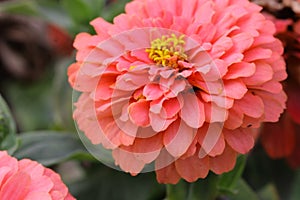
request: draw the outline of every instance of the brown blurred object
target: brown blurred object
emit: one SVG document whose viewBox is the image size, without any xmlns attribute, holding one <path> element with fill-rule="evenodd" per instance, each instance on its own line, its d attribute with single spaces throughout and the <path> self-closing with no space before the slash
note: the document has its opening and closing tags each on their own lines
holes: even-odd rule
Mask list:
<svg viewBox="0 0 300 200">
<path fill-rule="evenodd" d="M 56 57 L 68 55 L 72 52 L 72 41 L 69 35 L 54 25 L 50 24 L 46 22 L 32 17 L 3 14 L 0 14 L 0 80 L 10 78 L 26 81 L 30 81 L 35 80 L 41 77 L 46 69 L 53 61 Z"/>
<path fill-rule="evenodd" d="M 253 0 L 251 1 L 263 7 L 264 9 L 269 11 L 270 12 L 276 12 L 284 10 L 285 8 L 289 8 L 295 12 L 296 14 L 300 14 L 300 1 L 298 0 Z"/>
</svg>

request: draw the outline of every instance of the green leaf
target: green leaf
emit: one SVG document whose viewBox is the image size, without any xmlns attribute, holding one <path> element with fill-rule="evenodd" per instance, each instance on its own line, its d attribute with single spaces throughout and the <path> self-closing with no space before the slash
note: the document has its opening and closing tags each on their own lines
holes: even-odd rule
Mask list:
<svg viewBox="0 0 300 200">
<path fill-rule="evenodd" d="M 212 173 L 211 173 L 204 179 L 200 179 L 196 182 L 192 183 L 190 183 L 188 195 L 187 200 L 198 200 L 202 199 L 209 200 L 214 200 L 217 198 L 218 194 L 217 185 L 219 180 L 219 176 Z"/>
<path fill-rule="evenodd" d="M 188 190 L 188 184 L 182 180 L 177 184 L 175 185 L 168 184 L 166 187 L 167 187 L 167 200 L 179 200 L 186 199 Z"/>
<path fill-rule="evenodd" d="M 259 191 L 258 194 L 261 200 L 280 200 L 279 194 L 278 193 L 274 184 L 268 184 Z"/>
<path fill-rule="evenodd" d="M 95 17 L 99 16 L 100 13 L 101 15 L 101 11 L 105 8 L 106 0 L 85 0 L 85 3 L 93 10 L 93 14 Z"/>
<path fill-rule="evenodd" d="M 37 6 L 35 1 L 29 0 L 25 0 L 21 1 L 12 1 L 4 2 L 0 3 L 0 12 L 2 12 L 14 14 L 18 14 L 29 15 L 33 16 L 38 15 L 39 12 L 38 11 Z"/>
<path fill-rule="evenodd" d="M 124 12 L 124 9 L 125 5 L 131 0 L 118 0 L 117 2 L 113 2 L 106 6 L 106 9 L 103 9 L 102 13 L 101 11 L 101 16 L 105 19 L 111 22 L 115 16 L 119 15 L 119 14 Z"/>
<path fill-rule="evenodd" d="M 297 174 L 293 183 L 292 188 L 290 200 L 299 200 L 300 198 L 300 169 L 299 171 L 298 169 Z"/>
<path fill-rule="evenodd" d="M 165 196 L 165 185 L 158 184 L 155 177 L 155 173 L 143 173 L 136 176 L 131 176 L 130 174 L 118 171 L 105 166 L 98 163 L 91 163 L 93 168 L 94 169 L 85 169 L 88 173 L 87 177 L 80 181 L 69 183 L 68 186 L 70 193 L 74 195 L 78 200 L 120 200 L 162 200 Z"/>
<path fill-rule="evenodd" d="M 66 76 L 68 67 L 73 61 L 73 57 L 72 59 L 68 58 L 64 59 L 62 59 L 58 62 L 55 67 L 55 72 L 53 82 L 52 94 L 53 98 L 52 102 L 53 112 L 54 126 L 56 130 L 71 130 L 71 132 L 76 131 L 75 125 L 72 116 L 72 111 L 73 113 L 72 106 L 72 89 L 68 82 L 68 76 Z"/>
<path fill-rule="evenodd" d="M 84 23 L 88 22 L 92 19 L 93 15 L 93 11 L 84 0 L 61 0 L 62 6 L 71 17 L 76 23 Z"/>
<path fill-rule="evenodd" d="M 167 185 L 167 196 L 166 200 L 197 200 L 201 199 L 210 200 L 215 200 L 218 194 L 217 187 L 218 179 L 220 178 L 216 175 L 211 173 L 204 179 L 199 179 L 198 181 L 191 183 L 181 180 L 178 184 L 174 185 Z"/>
<path fill-rule="evenodd" d="M 17 81 L 11 82 L 4 82 L 6 85 L 3 92 L 5 95 L 12 108 L 14 108 L 14 115 L 18 123 L 18 127 L 20 132 L 36 130 L 41 130 L 48 129 L 53 126 L 53 108 L 52 106 L 54 97 L 51 92 L 52 86 L 53 73 L 50 70 L 45 72 L 45 76 L 41 79 L 37 81 L 33 84 L 25 84 Z"/>
<path fill-rule="evenodd" d="M 14 119 L 13 119 L 9 109 L 7 105 L 3 99 L 1 95 L 0 96 L 0 150 L 8 150 L 8 151 L 11 155 L 16 149 L 18 145 L 18 143 L 16 137 L 16 127 Z"/>
<path fill-rule="evenodd" d="M 230 198 L 228 199 L 233 200 L 239 200 L 243 199 L 256 200 L 260 200 L 256 193 L 253 190 L 243 179 L 239 179 L 238 183 L 237 181 L 236 193 L 234 194 L 229 195 Z"/>
<path fill-rule="evenodd" d="M 21 142 L 20 146 L 16 152 L 15 152 L 14 156 L 20 159 L 25 158 L 29 158 L 37 161 L 41 163 L 46 166 L 47 166 L 59 163 L 68 159 L 74 158 L 79 159 L 94 159 L 86 150 L 79 139 L 75 135 L 71 134 L 64 133 L 51 131 L 38 131 L 36 132 L 32 132 L 24 133 L 19 136 Z"/>
<path fill-rule="evenodd" d="M 64 28 L 65 29 L 69 30 L 72 26 L 73 21 L 70 17 L 66 11 L 61 5 L 58 1 L 40 0 L 36 0 L 39 13 L 39 16 L 44 19 L 54 24 Z"/>
<path fill-rule="evenodd" d="M 233 170 L 227 173 L 222 174 L 220 177 L 220 179 L 217 187 L 221 193 L 233 193 L 233 194 L 237 192 L 236 189 L 237 184 L 240 179 L 245 167 L 246 161 L 246 156 L 242 155 L 240 155 L 237 160 L 235 167 Z"/>
</svg>

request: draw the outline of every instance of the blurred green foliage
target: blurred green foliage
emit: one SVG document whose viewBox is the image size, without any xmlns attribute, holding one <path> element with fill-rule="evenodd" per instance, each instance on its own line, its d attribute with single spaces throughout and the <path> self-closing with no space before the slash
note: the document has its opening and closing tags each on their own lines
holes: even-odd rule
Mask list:
<svg viewBox="0 0 300 200">
<path fill-rule="evenodd" d="M 44 19 L 54 23 L 69 30 L 70 34 L 75 35 L 80 32 L 84 31 L 89 32 L 93 32 L 92 28 L 89 26 L 89 22 L 93 19 L 98 17 L 102 17 L 108 21 L 112 22 L 114 17 L 124 11 L 125 4 L 130 1 L 128 0 L 85 0 L 19 0 L 15 1 L 10 1 L 1 3 L 0 9 L 0 13 L 3 12 L 7 13 L 28 15 L 32 16 L 36 16 Z"/>
<path fill-rule="evenodd" d="M 6 150 L 11 154 L 15 151 L 18 145 L 18 143 L 15 133 L 16 135 L 16 128 L 15 123 L 13 119 L 9 109 L 6 103 L 0 94 L 0 150 Z"/>
</svg>

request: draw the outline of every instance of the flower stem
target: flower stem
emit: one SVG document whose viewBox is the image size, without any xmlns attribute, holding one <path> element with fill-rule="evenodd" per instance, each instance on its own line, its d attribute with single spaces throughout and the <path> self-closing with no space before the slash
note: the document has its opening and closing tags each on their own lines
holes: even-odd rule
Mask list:
<svg viewBox="0 0 300 200">
<path fill-rule="evenodd" d="M 167 187 L 167 196 L 166 200 L 179 200 L 186 199 L 187 195 L 187 183 L 183 181 L 180 181 L 178 184 L 174 185 L 169 184 L 165 187 Z"/>
</svg>

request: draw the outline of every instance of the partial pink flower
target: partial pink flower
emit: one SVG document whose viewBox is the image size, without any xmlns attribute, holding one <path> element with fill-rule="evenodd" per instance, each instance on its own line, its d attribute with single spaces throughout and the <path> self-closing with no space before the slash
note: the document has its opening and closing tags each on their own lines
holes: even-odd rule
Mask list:
<svg viewBox="0 0 300 200">
<path fill-rule="evenodd" d="M 126 13 L 115 17 L 113 25 L 98 17 L 90 23 L 96 31 L 95 35 L 81 33 L 75 38 L 74 46 L 78 51 L 76 56 L 77 62 L 71 65 L 68 72 L 70 83 L 74 89 L 82 93 L 75 105 L 74 117 L 79 127 L 93 144 L 101 144 L 107 149 L 111 149 L 115 162 L 121 169 L 134 175 L 138 174 L 149 164 L 153 164 L 159 183 L 177 183 L 181 177 L 190 183 L 206 176 L 210 170 L 218 174 L 232 170 L 238 154 L 246 154 L 253 147 L 256 131 L 262 122 L 276 122 L 285 107 L 286 96 L 280 82 L 286 78 L 285 65 L 282 55 L 283 48 L 279 40 L 273 37 L 275 26 L 260 13 L 261 7 L 244 0 L 136 0 L 126 5 Z"/>
<path fill-rule="evenodd" d="M 13 157 L 9 156 L 6 151 L 0 151 L 0 199 L 3 200 L 72 200 L 74 199 L 68 191 L 68 189 L 62 181 L 59 175 L 50 169 L 44 167 L 40 164 L 34 161 L 28 159 L 18 160 Z"/>
<path fill-rule="evenodd" d="M 281 117 L 279 122 L 275 123 L 265 123 L 261 132 L 261 142 L 266 152 L 271 158 L 276 159 L 280 159 L 285 158 L 290 166 L 295 169 L 300 167 L 300 136 L 299 132 L 300 128 L 300 108 L 299 104 L 300 100 L 300 92 L 299 85 L 295 81 L 289 80 L 286 87 L 287 95 L 288 93 L 287 109 Z"/>
<path fill-rule="evenodd" d="M 300 139 L 299 125 L 300 123 L 300 108 L 299 104 L 300 98 L 300 72 L 299 68 L 300 50 L 300 24 L 299 15 L 300 11 L 299 2 L 294 1 L 285 1 L 277 2 L 277 4 L 282 4 L 282 8 L 278 7 L 277 8 L 264 5 L 264 16 L 274 22 L 276 28 L 276 32 L 275 36 L 280 39 L 284 46 L 284 55 L 287 65 L 287 71 L 289 75 L 288 79 L 284 82 L 284 88 L 288 95 L 287 108 L 278 123 L 265 123 L 261 131 L 261 143 L 269 157 L 276 159 L 285 158 L 293 169 L 300 167 L 300 147 L 299 149 Z"/>
</svg>

